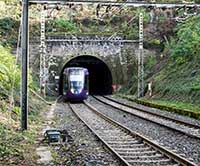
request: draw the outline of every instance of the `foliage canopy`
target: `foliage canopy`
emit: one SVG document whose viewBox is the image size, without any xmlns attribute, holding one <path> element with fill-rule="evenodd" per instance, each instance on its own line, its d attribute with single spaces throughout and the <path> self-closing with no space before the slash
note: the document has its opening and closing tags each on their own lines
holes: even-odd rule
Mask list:
<svg viewBox="0 0 200 166">
<path fill-rule="evenodd" d="M 191 57 L 195 56 L 199 56 L 200 48 L 200 17 L 198 16 L 196 16 L 189 19 L 185 22 L 181 24 L 178 25 L 176 29 L 177 33 L 178 41 L 176 41 L 172 42 L 172 56 L 176 57 L 177 56 Z"/>
</svg>

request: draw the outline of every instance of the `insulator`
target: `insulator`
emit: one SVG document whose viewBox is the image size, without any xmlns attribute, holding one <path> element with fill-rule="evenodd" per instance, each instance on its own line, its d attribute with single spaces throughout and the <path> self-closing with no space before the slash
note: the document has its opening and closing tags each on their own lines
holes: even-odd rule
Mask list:
<svg viewBox="0 0 200 166">
<path fill-rule="evenodd" d="M 61 5 L 57 5 L 56 8 L 57 10 L 61 10 L 62 8 L 62 6 Z"/>
<path fill-rule="evenodd" d="M 108 13 L 112 6 L 110 5 L 108 5 L 106 9 L 106 13 Z"/>
<path fill-rule="evenodd" d="M 99 13 L 101 5 L 99 3 L 96 8 L 96 16 L 99 17 Z"/>
<path fill-rule="evenodd" d="M 70 3 L 69 6 L 69 8 L 73 8 L 71 7 L 75 4 Z"/>
<path fill-rule="evenodd" d="M 45 11 L 47 9 L 47 5 L 44 5 L 43 8 Z"/>
</svg>

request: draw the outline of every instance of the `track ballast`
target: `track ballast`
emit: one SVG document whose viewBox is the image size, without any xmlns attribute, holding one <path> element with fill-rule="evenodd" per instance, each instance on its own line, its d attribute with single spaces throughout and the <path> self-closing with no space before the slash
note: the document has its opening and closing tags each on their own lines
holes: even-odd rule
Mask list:
<svg viewBox="0 0 200 166">
<path fill-rule="evenodd" d="M 128 113 L 130 114 L 138 117 L 166 127 L 177 131 L 182 133 L 190 137 L 200 139 L 200 126 L 182 121 L 177 119 L 171 118 L 158 113 L 151 112 L 141 108 L 123 103 L 109 97 L 103 96 L 93 96 L 95 99 L 104 104 L 108 105 L 112 107 Z"/>
<path fill-rule="evenodd" d="M 100 140 L 122 161 L 124 165 L 167 165 L 171 166 L 182 165 L 196 165 L 191 162 L 162 147 L 137 133 L 134 132 L 99 112 L 87 102 L 84 104 L 70 104 L 70 107 L 81 120 L 88 126 L 91 131 L 95 133 Z"/>
</svg>

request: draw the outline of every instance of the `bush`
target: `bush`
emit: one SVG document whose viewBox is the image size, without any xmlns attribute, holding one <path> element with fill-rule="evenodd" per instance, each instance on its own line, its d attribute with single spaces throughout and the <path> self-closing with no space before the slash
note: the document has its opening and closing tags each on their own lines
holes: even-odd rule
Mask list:
<svg viewBox="0 0 200 166">
<path fill-rule="evenodd" d="M 52 20 L 47 22 L 46 28 L 47 32 L 56 31 L 54 30 L 61 32 L 69 32 L 73 33 L 74 32 L 78 32 L 78 28 L 75 23 L 71 22 L 73 21 L 66 20 L 62 18 L 60 19 Z"/>
<path fill-rule="evenodd" d="M 11 28 L 16 28 L 17 26 L 16 21 L 11 18 L 5 17 L 7 18 L 0 19 L 0 29 L 7 31 L 13 29 Z"/>
<path fill-rule="evenodd" d="M 0 87 L 1 91 L 0 94 L 3 95 L 7 95 L 8 98 L 9 94 L 10 90 L 11 92 L 12 87 L 15 87 L 15 90 L 19 90 L 20 86 L 20 72 L 19 68 L 16 63 L 15 58 L 10 52 L 10 50 L 5 48 L 1 46 L 0 47 L 0 60 L 1 58 L 0 65 Z"/>
<path fill-rule="evenodd" d="M 172 56 L 174 57 L 181 56 L 186 57 L 199 56 L 200 48 L 200 28 L 199 30 L 200 24 L 200 17 L 198 16 L 196 16 L 189 19 L 185 22 L 181 24 L 178 25 L 176 29 L 177 33 L 178 41 L 172 45 Z"/>
<path fill-rule="evenodd" d="M 16 45 L 16 43 L 18 35 L 19 21 L 13 20 L 15 19 L 8 17 L 4 17 L 6 18 L 0 19 L 0 44 L 5 45 L 12 45 L 10 46 Z"/>
</svg>

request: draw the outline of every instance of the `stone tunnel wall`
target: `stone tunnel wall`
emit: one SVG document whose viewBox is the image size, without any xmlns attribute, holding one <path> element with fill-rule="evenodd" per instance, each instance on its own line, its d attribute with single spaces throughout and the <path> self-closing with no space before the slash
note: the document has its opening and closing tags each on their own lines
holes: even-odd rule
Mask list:
<svg viewBox="0 0 200 166">
<path fill-rule="evenodd" d="M 127 56 L 126 58 L 127 51 L 124 51 L 128 49 L 131 56 L 135 56 L 135 51 L 138 47 L 137 44 L 132 44 L 122 45 L 114 44 L 110 45 L 109 43 L 99 43 L 95 44 L 87 43 L 79 45 L 78 43 L 72 45 L 68 43 L 62 42 L 47 42 L 46 52 L 49 69 L 49 76 L 48 85 L 50 89 L 50 91 L 55 91 L 56 86 L 55 82 L 56 84 L 55 76 L 60 76 L 60 74 L 63 68 L 66 64 L 67 62 L 76 57 L 84 55 L 92 56 L 96 57 L 100 59 L 107 64 L 107 65 L 111 72 L 113 80 L 113 84 L 123 84 L 127 83 Z M 40 50 L 40 43 L 38 42 L 30 42 L 29 51 L 30 60 L 29 58 L 30 67 L 34 70 L 32 71 L 37 74 L 39 78 L 39 74 Z"/>
</svg>

